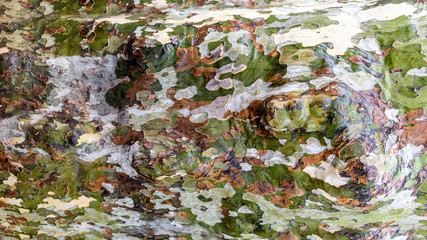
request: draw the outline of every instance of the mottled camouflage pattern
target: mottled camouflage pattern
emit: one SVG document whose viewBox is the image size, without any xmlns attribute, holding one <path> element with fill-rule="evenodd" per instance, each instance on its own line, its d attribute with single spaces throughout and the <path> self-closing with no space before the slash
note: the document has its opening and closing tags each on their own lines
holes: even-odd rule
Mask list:
<svg viewBox="0 0 427 240">
<path fill-rule="evenodd" d="M 337 239 L 424 239 L 427 235 L 427 153 L 427 63 L 427 6 L 425 1 L 321 1 L 261 0 L 251 1 L 229 0 L 220 1 L 134 0 L 111 1 L 89 0 L 0 0 L 0 239 Z"/>
</svg>

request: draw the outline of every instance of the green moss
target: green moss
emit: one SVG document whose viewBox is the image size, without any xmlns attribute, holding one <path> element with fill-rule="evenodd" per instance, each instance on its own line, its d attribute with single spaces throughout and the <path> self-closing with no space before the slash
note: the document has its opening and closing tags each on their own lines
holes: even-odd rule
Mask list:
<svg viewBox="0 0 427 240">
<path fill-rule="evenodd" d="M 132 128 L 131 126 L 119 126 L 114 129 L 113 130 L 111 133 L 113 136 L 126 136 L 128 133 Z"/>
<path fill-rule="evenodd" d="M 177 83 L 177 89 L 183 89 L 192 86 L 196 86 L 197 88 L 197 93 L 192 99 L 196 101 L 212 101 L 216 99 L 218 97 L 233 93 L 233 89 L 227 89 L 219 88 L 218 90 L 214 91 L 210 91 L 206 89 L 206 84 L 207 84 L 209 80 L 202 75 L 197 77 L 192 74 L 191 73 L 191 69 L 182 72 L 178 72 L 177 74 L 177 78 L 181 80 Z"/>
<path fill-rule="evenodd" d="M 176 55 L 177 48 L 172 44 L 167 44 L 160 46 L 156 46 L 155 48 L 151 49 L 147 49 L 147 58 L 149 61 L 148 65 L 150 66 L 150 69 L 149 69 L 152 73 L 160 71 L 165 68 L 172 66 L 177 62 L 178 58 Z"/>
<path fill-rule="evenodd" d="M 314 15 L 316 16 L 312 16 L 306 19 L 302 22 L 301 27 L 303 29 L 316 29 L 334 24 L 339 24 L 339 22 L 338 21 L 329 19 L 330 18 L 324 15 Z"/>
<path fill-rule="evenodd" d="M 390 74 L 386 72 L 384 80 L 380 82 L 385 100 L 390 101 L 396 107 L 405 111 L 422 108 L 427 104 L 427 89 L 423 87 L 425 84 L 427 77 L 417 77 L 408 75 L 403 77 L 401 73 L 394 74 Z"/>
<path fill-rule="evenodd" d="M 403 70 L 403 75 L 405 75 L 408 70 L 415 68 L 420 68 L 425 67 L 426 64 L 424 59 L 426 56 L 421 53 L 422 48 L 422 44 L 410 44 L 396 50 L 390 50 L 387 55 L 384 59 L 384 63 L 390 70 L 395 68 Z"/>
<path fill-rule="evenodd" d="M 127 90 L 132 87 L 132 82 L 127 82 L 125 83 L 121 83 L 111 89 L 109 89 L 105 95 L 106 102 L 110 105 L 114 107 L 118 107 L 130 104 L 130 100 L 127 96 Z"/>
<path fill-rule="evenodd" d="M 341 240 L 352 239 L 347 237 L 340 234 L 334 234 L 327 231 L 318 227 L 320 224 L 320 222 L 309 218 L 305 218 L 297 217 L 295 220 L 293 228 L 299 230 L 296 232 L 294 232 L 298 237 L 303 238 L 307 238 L 307 236 L 314 234 L 322 238 L 322 239 Z M 355 235 L 357 234 L 353 234 L 353 236 Z M 350 230 L 353 231 L 355 230 Z"/>
<path fill-rule="evenodd" d="M 340 159 L 345 160 L 346 160 L 358 157 L 362 155 L 364 151 L 364 148 L 362 144 L 360 143 L 355 143 L 353 144 L 344 146 L 339 155 Z"/>
<path fill-rule="evenodd" d="M 266 81 L 276 74 L 281 74 L 283 77 L 286 73 L 287 66 L 279 63 L 280 55 L 273 56 L 265 55 L 264 52 L 258 52 L 250 39 L 242 38 L 239 42 L 247 46 L 250 50 L 248 55 L 239 55 L 236 61 L 235 66 L 240 66 L 238 65 L 243 64 L 247 66 L 245 70 L 234 75 L 234 79 L 242 81 L 245 87 L 249 86 L 253 83 L 258 79 L 262 79 Z"/>
</svg>

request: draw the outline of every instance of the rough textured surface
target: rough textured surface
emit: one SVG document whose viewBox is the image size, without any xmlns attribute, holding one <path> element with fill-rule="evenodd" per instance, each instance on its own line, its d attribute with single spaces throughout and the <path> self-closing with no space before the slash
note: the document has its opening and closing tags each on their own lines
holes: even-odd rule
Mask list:
<svg viewBox="0 0 427 240">
<path fill-rule="evenodd" d="M 427 154 L 427 87 L 427 4 L 423 1 L 323 1 L 259 0 L 254 1 L 166 0 L 78 1 L 0 0 L 0 239 L 337 239 L 424 239 L 427 234 Z"/>
</svg>

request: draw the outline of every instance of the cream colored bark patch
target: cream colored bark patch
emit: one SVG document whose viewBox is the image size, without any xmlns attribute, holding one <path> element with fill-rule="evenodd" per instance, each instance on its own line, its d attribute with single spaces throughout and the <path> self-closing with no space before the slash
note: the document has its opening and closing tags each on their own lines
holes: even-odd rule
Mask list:
<svg viewBox="0 0 427 240">
<path fill-rule="evenodd" d="M 7 47 L 3 47 L 1 48 L 0 49 L 0 54 L 7 53 L 9 52 L 9 49 Z"/>
<path fill-rule="evenodd" d="M 15 145 L 23 143 L 25 141 L 25 137 L 14 137 L 7 139 L 8 144 L 13 145 Z"/>
<path fill-rule="evenodd" d="M 102 135 L 98 133 L 94 134 L 90 134 L 92 133 L 88 134 L 82 134 L 78 140 L 78 145 L 80 145 L 84 143 L 91 143 L 99 141 L 102 137 Z"/>
<path fill-rule="evenodd" d="M 261 10 L 257 8 L 241 8 L 221 9 L 213 11 L 208 6 L 204 8 L 192 9 L 188 12 L 198 14 L 187 19 L 183 17 L 180 19 L 177 14 L 171 14 L 176 9 L 167 9 L 163 11 L 175 17 L 172 19 L 168 19 L 166 23 L 183 24 L 186 22 L 203 22 L 202 25 L 212 24 L 221 21 L 234 20 L 236 15 L 251 19 L 262 18 L 267 19 L 270 15 L 283 16 L 291 14 L 301 13 L 313 11 L 317 11 L 330 8 L 343 6 L 346 3 L 337 3 L 337 1 L 329 0 L 320 2 L 314 1 L 298 1 L 290 0 L 288 1 L 280 2 L 280 6 L 266 7 Z M 363 6 L 365 3 L 354 3 L 355 6 Z M 165 0 L 156 0 L 160 2 Z M 210 19 L 209 22 L 205 20 Z"/>
<path fill-rule="evenodd" d="M 158 9 L 164 9 L 169 7 L 169 5 L 166 0 L 156 0 L 152 1 L 145 6 L 148 7 L 154 7 Z"/>
<path fill-rule="evenodd" d="M 85 196 L 81 196 L 77 199 L 74 199 L 69 202 L 64 202 L 58 199 L 55 199 L 51 197 L 45 198 L 43 201 L 47 203 L 37 205 L 37 208 L 53 208 L 54 211 L 62 211 L 69 210 L 75 207 L 84 208 L 89 207 L 90 202 L 95 201 L 97 200 L 93 198 L 89 198 Z"/>
<path fill-rule="evenodd" d="M 168 27 L 163 30 L 159 31 L 158 32 L 153 34 L 155 36 L 149 36 L 148 39 L 151 39 L 159 41 L 162 44 L 166 44 L 172 41 L 169 35 L 170 32 L 173 32 L 173 29 Z"/>
<path fill-rule="evenodd" d="M 332 55 L 343 55 L 348 48 L 353 47 L 352 37 L 361 32 L 362 32 L 361 23 L 372 19 L 381 20 L 390 20 L 403 15 L 412 15 L 415 17 L 420 17 L 427 14 L 425 11 L 415 15 L 413 13 L 417 10 L 415 6 L 405 3 L 400 4 L 389 4 L 366 10 L 359 11 L 355 14 L 346 12 L 343 12 L 336 16 L 330 16 L 329 19 L 338 21 L 339 25 L 331 25 L 321 28 L 319 28 L 316 32 L 311 29 L 293 28 L 287 33 L 274 35 L 274 40 L 276 44 L 279 44 L 287 42 L 296 42 L 301 43 L 305 46 L 313 46 L 325 42 L 330 42 L 334 45 L 333 49 L 328 49 L 328 53 Z"/>
<path fill-rule="evenodd" d="M 3 183 L 4 184 L 9 185 L 9 190 L 13 191 L 16 190 L 17 178 L 15 175 L 11 174 L 8 179 L 4 180 Z"/>
<path fill-rule="evenodd" d="M 7 198 L 1 197 L 0 200 L 1 202 L 11 205 L 21 206 L 21 202 L 24 200 L 20 199 L 12 198 Z"/>
<path fill-rule="evenodd" d="M 118 16 L 114 16 L 105 18 L 100 18 L 95 20 L 96 23 L 107 22 L 109 22 L 113 24 L 123 24 L 137 22 L 140 20 L 131 20 L 127 18 L 131 16 L 129 15 L 116 15 Z"/>
</svg>

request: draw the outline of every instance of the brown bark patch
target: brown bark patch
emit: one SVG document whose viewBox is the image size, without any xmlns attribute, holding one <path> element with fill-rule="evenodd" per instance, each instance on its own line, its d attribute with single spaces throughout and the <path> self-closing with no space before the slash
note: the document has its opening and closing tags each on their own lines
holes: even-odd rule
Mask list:
<svg viewBox="0 0 427 240">
<path fill-rule="evenodd" d="M 343 175 L 351 177 L 351 182 L 358 184 L 368 184 L 368 182 L 372 182 L 373 181 L 377 178 L 379 174 L 377 169 L 373 166 L 368 166 L 364 164 L 359 160 L 357 159 L 352 159 L 354 160 L 350 160 L 348 165 L 346 169 L 342 171 Z"/>
<path fill-rule="evenodd" d="M 107 182 L 107 178 L 104 176 L 102 177 L 101 177 L 90 182 L 88 187 L 87 187 L 90 191 L 94 192 L 99 191 L 103 188 L 102 183 Z"/>
<path fill-rule="evenodd" d="M 133 83 L 132 87 L 127 90 L 127 96 L 130 100 L 130 105 L 134 105 L 137 101 L 137 97 L 136 96 L 138 92 L 143 91 L 150 91 L 152 90 L 151 85 L 159 80 L 155 78 L 153 74 L 149 74 L 145 73 L 138 77 L 138 79 Z"/>
<path fill-rule="evenodd" d="M 274 75 L 267 80 L 268 82 L 272 82 L 273 84 L 280 81 L 280 79 L 281 81 L 283 77 L 284 76 L 278 73 Z M 290 82 L 290 79 L 289 80 Z"/>
<path fill-rule="evenodd" d="M 26 110 L 31 110 L 38 109 L 42 107 L 42 104 L 40 102 L 34 101 L 29 101 L 23 98 L 21 98 L 17 100 L 19 101 L 14 102 L 13 105 L 15 107 L 20 108 Z"/>
<path fill-rule="evenodd" d="M 194 3 L 195 6 L 201 6 L 205 5 L 206 1 L 207 0 L 195 0 Z"/>
<path fill-rule="evenodd" d="M 181 72 L 194 67 L 197 65 L 200 60 L 200 56 L 198 54 L 198 49 L 192 46 L 188 48 L 178 48 L 176 54 L 179 59 L 175 65 L 175 69 L 177 72 Z"/>
<path fill-rule="evenodd" d="M 10 103 L 10 99 L 5 97 L 1 97 L 3 98 L 0 98 L 0 119 L 2 119 L 6 113 L 5 112 L 7 107 Z"/>
<path fill-rule="evenodd" d="M 39 97 L 41 96 L 45 96 L 46 94 L 46 90 L 45 92 L 46 86 L 40 85 L 33 84 L 35 85 L 33 85 L 33 89 L 32 93 L 33 92 L 35 96 Z"/>
<path fill-rule="evenodd" d="M 264 164 L 264 163 L 261 159 L 257 158 L 248 158 L 250 159 L 246 159 L 246 162 L 252 166 L 268 167 L 268 166 Z"/>
<path fill-rule="evenodd" d="M 301 167 L 303 169 L 308 166 L 311 165 L 317 165 L 321 164 L 322 161 L 327 161 L 328 157 L 333 154 L 337 155 L 337 154 L 339 151 L 340 150 L 336 148 L 331 150 L 327 149 L 326 149 L 320 153 L 316 154 L 311 154 L 308 156 L 306 156 L 299 160 L 296 165 L 290 170 L 294 171 L 298 171 Z"/>
<path fill-rule="evenodd" d="M 189 214 L 185 212 L 176 212 L 175 215 L 180 220 L 184 220 L 189 218 Z"/>
<path fill-rule="evenodd" d="M 380 129 L 382 133 L 386 133 L 387 129 L 385 125 L 389 120 L 385 113 L 386 108 L 387 109 L 391 107 L 381 99 L 381 89 L 377 88 L 376 89 L 366 90 L 355 92 L 357 101 L 360 106 L 366 109 L 371 109 L 373 121 Z"/>
<path fill-rule="evenodd" d="M 214 188 L 216 188 L 216 186 L 212 183 L 208 181 L 200 181 L 202 182 L 198 182 L 197 185 L 197 189 L 206 190 Z"/>
<path fill-rule="evenodd" d="M 397 50 L 394 48 L 389 48 L 387 49 L 381 50 L 380 54 L 375 54 L 375 57 L 380 58 L 386 57 L 387 55 L 390 50 Z"/>
<path fill-rule="evenodd" d="M 59 174 L 57 172 L 53 172 L 47 179 L 40 180 L 42 179 L 37 179 L 37 188 L 41 189 L 45 187 L 45 186 L 49 186 L 51 185 L 59 179 Z"/>
<path fill-rule="evenodd" d="M 144 134 L 143 131 L 140 131 L 130 130 L 126 135 L 122 136 L 114 136 L 116 137 L 111 136 L 111 138 L 110 138 L 113 143 L 117 145 L 131 145 L 137 141 L 142 139 L 144 138 Z"/>
<path fill-rule="evenodd" d="M 173 111 L 179 110 L 184 108 L 188 108 L 189 110 L 193 110 L 200 107 L 208 105 L 212 102 L 208 101 L 194 101 L 193 99 L 183 98 L 185 99 L 178 100 L 174 99 L 174 103 L 170 108 L 169 106 L 168 110 Z"/>
<path fill-rule="evenodd" d="M 337 86 L 341 83 L 335 82 L 333 82 L 326 86 L 318 90 L 317 90 L 314 88 L 310 89 L 308 93 L 306 94 L 311 95 L 317 95 L 323 93 L 324 93 L 331 96 L 337 96 L 340 94 L 338 90 L 337 91 Z"/>
<path fill-rule="evenodd" d="M 218 27 L 216 25 L 210 24 L 212 25 L 206 25 L 199 28 L 195 39 L 193 40 L 192 45 L 198 45 L 202 43 L 205 39 L 205 38 L 208 34 L 209 29 L 213 29 L 218 30 Z"/>
<path fill-rule="evenodd" d="M 32 34 L 23 34 L 22 37 L 23 39 L 28 40 L 34 40 L 35 38 L 36 37 Z"/>
<path fill-rule="evenodd" d="M 206 142 L 207 138 L 207 136 L 200 133 L 195 129 L 205 126 L 208 122 L 206 121 L 202 123 L 195 123 L 190 121 L 189 117 L 177 117 L 177 124 L 173 131 L 176 132 L 179 136 L 183 137 L 184 136 L 192 140 L 193 140 L 196 145 L 200 145 L 201 142 L 204 141 Z"/>
<path fill-rule="evenodd" d="M 278 240 L 299 240 L 297 236 L 290 231 L 286 232 L 281 233 L 278 237 Z"/>
<path fill-rule="evenodd" d="M 218 170 L 214 172 L 214 168 L 212 164 L 212 163 L 208 164 L 202 164 L 198 172 L 190 173 L 194 175 L 196 180 L 208 179 L 216 183 L 225 181 L 230 184 L 233 188 L 237 188 L 241 187 L 245 185 L 245 183 L 242 176 L 241 177 L 242 170 L 236 167 L 232 166 L 230 166 L 227 170 L 223 170 L 219 169 Z"/>
<path fill-rule="evenodd" d="M 117 179 L 116 183 L 121 193 L 127 196 L 129 196 L 137 193 L 143 189 L 145 189 L 145 187 L 141 184 L 145 182 L 140 179 L 136 179 L 132 178 L 126 174 L 117 172 L 116 175 L 116 179 Z"/>
<path fill-rule="evenodd" d="M 254 194 L 264 196 L 272 194 L 276 192 L 277 190 L 275 186 L 269 183 L 261 181 L 257 181 L 252 184 L 248 185 L 245 191 Z"/>
<path fill-rule="evenodd" d="M 206 78 L 210 80 L 211 79 L 215 77 L 216 73 L 216 69 L 212 67 L 196 67 L 191 71 L 191 75 L 192 74 L 196 76 L 200 76 L 202 75 Z"/>
<path fill-rule="evenodd" d="M 326 67 L 319 69 L 312 72 L 312 76 L 316 78 L 323 77 L 323 76 L 330 77 L 335 77 L 335 75 L 332 68 L 330 67 Z"/>
<path fill-rule="evenodd" d="M 27 8 L 32 8 L 33 7 L 33 3 L 28 1 L 29 2 L 22 2 L 21 5 L 22 7 Z"/>
<path fill-rule="evenodd" d="M 351 206 L 353 208 L 359 208 L 363 206 L 364 204 L 364 203 L 359 201 L 359 200 L 348 198 L 338 198 L 337 201 L 338 204 L 343 205 Z"/>
<path fill-rule="evenodd" d="M 229 140 L 233 139 L 233 135 L 228 131 L 224 131 L 220 134 L 227 140 Z"/>
<path fill-rule="evenodd" d="M 227 111 L 224 115 L 225 118 L 231 116 L 236 119 L 246 121 L 250 121 L 251 125 L 255 127 L 254 132 L 254 133 L 259 135 L 262 136 L 272 136 L 272 131 L 268 131 L 264 129 L 262 122 L 261 124 L 262 116 L 264 116 L 264 102 L 268 100 L 263 101 L 261 100 L 253 100 L 247 108 L 239 112 L 235 113 L 236 112 Z"/>
<path fill-rule="evenodd" d="M 261 26 L 265 24 L 263 20 L 255 22 L 254 21 L 244 22 L 241 20 L 228 20 L 227 22 L 231 25 L 224 27 L 222 27 L 222 31 L 227 31 L 225 30 L 234 31 L 238 31 L 242 29 L 252 33 L 254 32 L 256 27 Z"/>
<path fill-rule="evenodd" d="M 369 66 L 371 65 L 371 61 L 367 59 L 360 56 L 352 56 L 348 58 L 351 62 L 357 65 L 364 65 Z"/>
<path fill-rule="evenodd" d="M 252 40 L 253 43 L 258 52 L 262 52 L 264 51 L 263 46 L 263 45 L 257 42 L 256 43 L 257 36 L 251 32 L 244 34 L 244 37 L 248 39 Z"/>
<path fill-rule="evenodd" d="M 298 188 L 298 187 L 294 181 L 281 181 L 280 184 L 280 188 L 282 188 L 282 195 L 278 195 L 271 197 L 270 198 L 270 202 L 271 200 L 273 204 L 277 204 L 279 205 L 283 208 L 288 208 L 291 204 L 292 206 L 293 202 L 289 200 L 293 197 L 297 196 L 301 196 L 304 194 L 302 190 Z"/>
<path fill-rule="evenodd" d="M 420 145 L 427 146 L 427 116 L 422 109 L 417 109 L 419 110 L 414 110 L 407 113 L 404 115 L 398 117 L 401 121 L 400 125 L 401 129 L 400 131 L 397 131 L 400 138 L 400 145 L 403 147 L 408 144 L 412 144 L 417 146 Z"/>
<path fill-rule="evenodd" d="M 0 207 L 8 208 L 12 205 L 10 205 L 2 201 L 0 201 Z"/>
<path fill-rule="evenodd" d="M 264 109 L 264 101 L 260 100 L 253 100 L 247 108 L 237 113 L 227 112 L 225 117 L 231 115 L 237 119 L 241 120 L 245 120 L 254 119 L 258 118 L 263 115 Z"/>
<path fill-rule="evenodd" d="M 111 228 L 107 227 L 102 227 L 101 235 L 102 235 L 107 238 L 111 238 L 114 237 L 113 232 L 113 230 Z"/>
<path fill-rule="evenodd" d="M 59 34 L 67 32 L 66 28 L 65 27 L 61 27 L 54 29 L 56 28 L 49 27 L 51 28 L 48 28 L 45 32 L 45 33 L 50 34 Z"/>
</svg>

